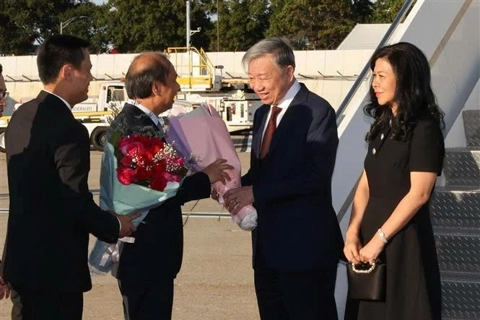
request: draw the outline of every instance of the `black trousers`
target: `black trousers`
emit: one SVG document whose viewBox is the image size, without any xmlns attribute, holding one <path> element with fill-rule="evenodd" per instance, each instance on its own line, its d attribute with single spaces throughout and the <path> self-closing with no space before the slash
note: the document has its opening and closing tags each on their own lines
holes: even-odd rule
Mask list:
<svg viewBox="0 0 480 320">
<path fill-rule="evenodd" d="M 13 307 L 12 310 L 12 319 L 17 320 L 81 320 L 83 311 L 83 293 L 65 293 L 38 291 L 25 291 L 17 289 L 13 289 L 12 296 Z"/>
<path fill-rule="evenodd" d="M 338 320 L 334 295 L 337 267 L 325 270 L 303 271 L 286 271 L 264 268 L 254 269 L 255 287 L 260 316 L 261 320 Z"/>
<path fill-rule="evenodd" d="M 134 282 L 118 281 L 119 287 L 122 295 L 125 320 L 171 320 L 173 303 L 174 287 L 174 280 L 172 279 L 153 280 L 146 282 Z"/>
</svg>

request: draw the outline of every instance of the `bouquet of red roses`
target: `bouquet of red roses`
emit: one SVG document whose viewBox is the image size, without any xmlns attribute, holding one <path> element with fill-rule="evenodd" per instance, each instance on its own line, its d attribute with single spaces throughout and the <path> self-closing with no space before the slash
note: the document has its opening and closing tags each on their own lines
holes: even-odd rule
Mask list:
<svg viewBox="0 0 480 320">
<path fill-rule="evenodd" d="M 164 191 L 169 182 L 180 182 L 186 175 L 188 170 L 185 166 L 185 159 L 177 155 L 176 151 L 167 143 L 157 137 L 149 137 L 136 134 L 129 136 L 123 137 L 118 141 L 117 152 L 118 166 L 116 170 L 119 182 L 125 185 L 129 185 L 133 183 L 140 185 L 159 191 Z"/>
<path fill-rule="evenodd" d="M 171 144 L 162 139 L 163 132 L 149 128 L 135 128 L 127 133 L 120 130 L 111 132 L 103 154 L 100 178 L 100 207 L 105 210 L 110 210 L 119 214 L 130 214 L 136 212 L 142 212 L 141 216 L 133 221 L 136 226 L 142 221 L 151 209 L 157 207 L 170 198 L 175 196 L 183 178 L 187 175 L 192 160 L 179 156 Z M 122 242 L 135 242 L 134 237 L 125 237 L 116 244 L 111 245 L 97 239 L 93 249 L 90 254 L 89 261 L 92 267 L 101 272 L 115 271 L 114 266 L 118 261 Z"/>
</svg>

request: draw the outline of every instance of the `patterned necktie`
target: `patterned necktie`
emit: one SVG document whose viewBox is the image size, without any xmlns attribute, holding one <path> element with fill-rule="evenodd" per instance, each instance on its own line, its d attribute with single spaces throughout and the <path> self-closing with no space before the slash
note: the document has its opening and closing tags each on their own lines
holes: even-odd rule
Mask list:
<svg viewBox="0 0 480 320">
<path fill-rule="evenodd" d="M 276 121 L 278 114 L 283 110 L 275 105 L 271 105 L 271 114 L 266 130 L 264 134 L 260 155 L 260 159 L 263 159 L 268 152 L 273 135 L 276 128 Z"/>
</svg>

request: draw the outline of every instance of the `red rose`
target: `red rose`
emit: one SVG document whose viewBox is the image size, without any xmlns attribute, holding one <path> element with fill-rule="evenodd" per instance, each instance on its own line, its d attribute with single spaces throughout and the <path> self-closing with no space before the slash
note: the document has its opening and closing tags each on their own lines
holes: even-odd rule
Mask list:
<svg viewBox="0 0 480 320">
<path fill-rule="evenodd" d="M 150 150 L 146 149 L 142 149 L 138 154 L 138 155 L 146 164 L 151 165 L 153 164 L 153 160 L 154 154 L 150 152 Z"/>
<path fill-rule="evenodd" d="M 164 142 L 160 139 L 155 137 L 151 139 L 150 139 L 146 145 L 145 146 L 148 151 L 153 155 L 155 155 L 161 152 L 164 148 Z"/>
<path fill-rule="evenodd" d="M 126 146 L 127 145 L 135 141 L 133 137 L 131 136 L 126 136 L 121 138 L 118 143 L 118 149 L 120 150 Z"/>
<path fill-rule="evenodd" d="M 166 187 L 168 181 L 162 176 L 164 175 L 157 175 L 151 180 L 150 185 L 151 188 L 158 191 L 164 191 Z"/>
<path fill-rule="evenodd" d="M 125 158 L 124 156 L 120 162 L 122 166 L 127 167 L 133 167 L 131 166 L 135 163 L 133 163 L 133 158 L 130 156 L 125 156 Z"/>
<path fill-rule="evenodd" d="M 162 161 L 155 162 L 155 165 L 153 167 L 154 175 L 160 175 L 164 172 L 166 171 L 166 166 L 165 161 L 162 160 Z"/>
<path fill-rule="evenodd" d="M 175 157 L 174 162 L 177 166 L 182 167 L 184 166 L 184 158 L 180 157 L 177 158 L 176 159 Z"/>
<path fill-rule="evenodd" d="M 117 170 L 117 177 L 121 184 L 128 185 L 132 183 L 136 178 L 136 174 L 134 169 L 123 167 L 118 167 Z"/>
<path fill-rule="evenodd" d="M 146 167 L 144 166 L 137 166 L 136 171 L 136 178 L 141 181 L 144 181 L 150 178 L 151 177 L 153 172 Z"/>
<path fill-rule="evenodd" d="M 122 154 L 127 155 L 131 155 L 133 156 L 144 150 L 145 150 L 145 144 L 148 143 L 148 137 L 140 136 L 135 134 L 133 135 L 121 138 L 118 144 L 118 148 Z"/>
<path fill-rule="evenodd" d="M 139 142 L 134 141 L 129 143 L 124 143 L 123 145 L 119 146 L 119 150 L 120 150 L 122 154 L 127 155 L 133 156 L 136 155 L 144 150 L 144 146 Z"/>
</svg>

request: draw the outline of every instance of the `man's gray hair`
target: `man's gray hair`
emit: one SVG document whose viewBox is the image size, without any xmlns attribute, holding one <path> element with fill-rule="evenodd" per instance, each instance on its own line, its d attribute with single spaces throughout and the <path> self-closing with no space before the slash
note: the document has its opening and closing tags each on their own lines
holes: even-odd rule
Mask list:
<svg viewBox="0 0 480 320">
<path fill-rule="evenodd" d="M 287 39 L 276 37 L 272 38 L 268 38 L 261 40 L 251 47 L 245 54 L 242 59 L 242 65 L 245 71 L 248 69 L 248 65 L 251 61 L 264 56 L 271 53 L 274 57 L 274 63 L 279 67 L 286 67 L 290 65 L 295 69 L 295 57 L 292 49 Z"/>
</svg>

